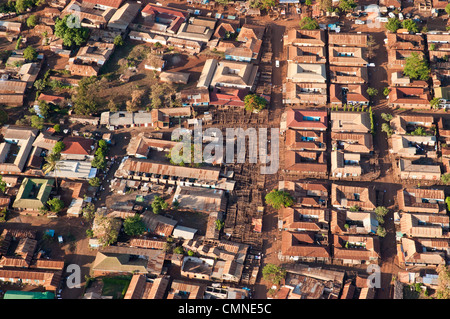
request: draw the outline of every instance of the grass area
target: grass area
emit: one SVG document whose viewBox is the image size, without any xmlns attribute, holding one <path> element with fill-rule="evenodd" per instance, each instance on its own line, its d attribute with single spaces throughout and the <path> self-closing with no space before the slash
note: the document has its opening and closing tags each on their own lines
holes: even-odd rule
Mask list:
<svg viewBox="0 0 450 319">
<path fill-rule="evenodd" d="M 131 280 L 132 276 L 130 275 L 128 276 L 124 276 L 106 277 L 102 278 L 103 286 L 102 295 L 105 296 L 113 296 L 113 299 L 122 299 L 124 296 L 127 290 Z"/>
</svg>

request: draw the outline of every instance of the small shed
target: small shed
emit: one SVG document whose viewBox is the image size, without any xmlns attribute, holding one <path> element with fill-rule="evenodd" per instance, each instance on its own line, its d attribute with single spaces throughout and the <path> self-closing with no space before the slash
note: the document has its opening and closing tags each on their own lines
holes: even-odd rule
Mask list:
<svg viewBox="0 0 450 319">
<path fill-rule="evenodd" d="M 193 239 L 197 231 L 197 229 L 187 227 L 183 226 L 177 226 L 174 230 L 173 232 L 173 236 L 176 238 L 181 238 L 186 240 L 190 240 Z"/>
</svg>

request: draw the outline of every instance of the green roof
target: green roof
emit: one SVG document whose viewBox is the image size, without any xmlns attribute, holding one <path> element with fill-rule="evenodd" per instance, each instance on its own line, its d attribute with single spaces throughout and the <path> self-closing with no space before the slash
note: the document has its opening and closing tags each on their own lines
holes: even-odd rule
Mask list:
<svg viewBox="0 0 450 319">
<path fill-rule="evenodd" d="M 4 294 L 4 298 L 2 299 L 55 299 L 55 297 L 54 293 L 50 292 L 41 292 L 21 291 L 9 290 Z"/>
<path fill-rule="evenodd" d="M 19 189 L 18 193 L 14 202 L 12 206 L 15 208 L 28 209 L 33 209 L 37 210 L 44 206 L 48 200 L 54 183 L 54 179 L 25 178 L 22 183 Z"/>
</svg>

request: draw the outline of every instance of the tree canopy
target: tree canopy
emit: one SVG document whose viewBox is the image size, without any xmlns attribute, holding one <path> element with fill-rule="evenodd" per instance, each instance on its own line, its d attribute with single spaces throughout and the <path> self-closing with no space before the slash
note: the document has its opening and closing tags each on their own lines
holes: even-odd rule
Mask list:
<svg viewBox="0 0 450 319">
<path fill-rule="evenodd" d="M 73 27 L 68 25 L 68 18 L 70 22 L 75 20 L 72 19 L 79 19 L 78 17 L 72 15 L 68 15 L 61 19 L 57 18 L 55 22 L 55 35 L 63 40 L 63 45 L 70 47 L 79 46 L 85 43 L 89 36 L 89 29 L 85 27 Z"/>
<path fill-rule="evenodd" d="M 158 214 L 163 210 L 167 209 L 168 208 L 168 204 L 163 198 L 159 196 L 155 196 L 155 197 L 151 205 L 152 209 L 154 214 Z"/>
<path fill-rule="evenodd" d="M 279 266 L 272 264 L 266 264 L 263 269 L 262 271 L 263 277 L 264 279 L 270 281 L 272 284 L 279 285 L 281 282 L 286 276 L 286 270 Z"/>
<path fill-rule="evenodd" d="M 403 72 L 408 77 L 413 80 L 420 80 L 427 81 L 430 76 L 430 69 L 426 60 L 417 54 L 419 53 L 413 52 L 410 56 L 406 58 L 405 66 Z"/>
<path fill-rule="evenodd" d="M 30 46 L 26 47 L 23 52 L 23 57 L 28 61 L 33 62 L 31 61 L 36 61 L 38 54 L 36 49 Z"/>
<path fill-rule="evenodd" d="M 141 217 L 139 214 L 135 214 L 133 217 L 129 217 L 124 220 L 124 231 L 126 234 L 131 236 L 140 235 L 146 231 L 146 226 Z"/>
<path fill-rule="evenodd" d="M 401 21 L 396 18 L 389 18 L 388 21 L 385 26 L 387 30 L 388 30 L 394 33 L 399 29 L 403 26 L 402 25 Z"/>
<path fill-rule="evenodd" d="M 248 94 L 244 99 L 245 109 L 248 111 L 260 111 L 265 108 L 266 108 L 267 104 L 267 100 L 255 94 Z"/>
<path fill-rule="evenodd" d="M 274 189 L 270 193 L 266 194 L 265 199 L 266 203 L 276 209 L 279 209 L 283 207 L 289 207 L 293 205 L 294 201 L 291 195 L 287 192 Z"/>
<path fill-rule="evenodd" d="M 417 32 L 419 31 L 416 22 L 410 19 L 407 19 L 402 21 L 402 27 L 406 29 L 410 32 L 418 33 Z"/>
<path fill-rule="evenodd" d="M 314 30 L 319 29 L 319 23 L 314 19 L 309 17 L 305 17 L 299 22 L 300 29 L 305 30 Z"/>
</svg>

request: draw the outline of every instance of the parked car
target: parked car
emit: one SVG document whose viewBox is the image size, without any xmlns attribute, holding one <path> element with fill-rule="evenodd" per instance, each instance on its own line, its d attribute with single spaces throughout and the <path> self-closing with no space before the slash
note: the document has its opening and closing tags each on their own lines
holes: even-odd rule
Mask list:
<svg viewBox="0 0 450 319">
<path fill-rule="evenodd" d="M 400 14 L 398 16 L 400 21 L 404 19 L 404 17 L 402 13 L 398 13 Z"/>
<path fill-rule="evenodd" d="M 355 24 L 359 25 L 363 25 L 366 23 L 364 21 L 360 20 L 355 20 Z"/>
<path fill-rule="evenodd" d="M 278 67 L 280 66 L 279 60 L 276 60 L 275 62 L 275 66 Z"/>
</svg>

